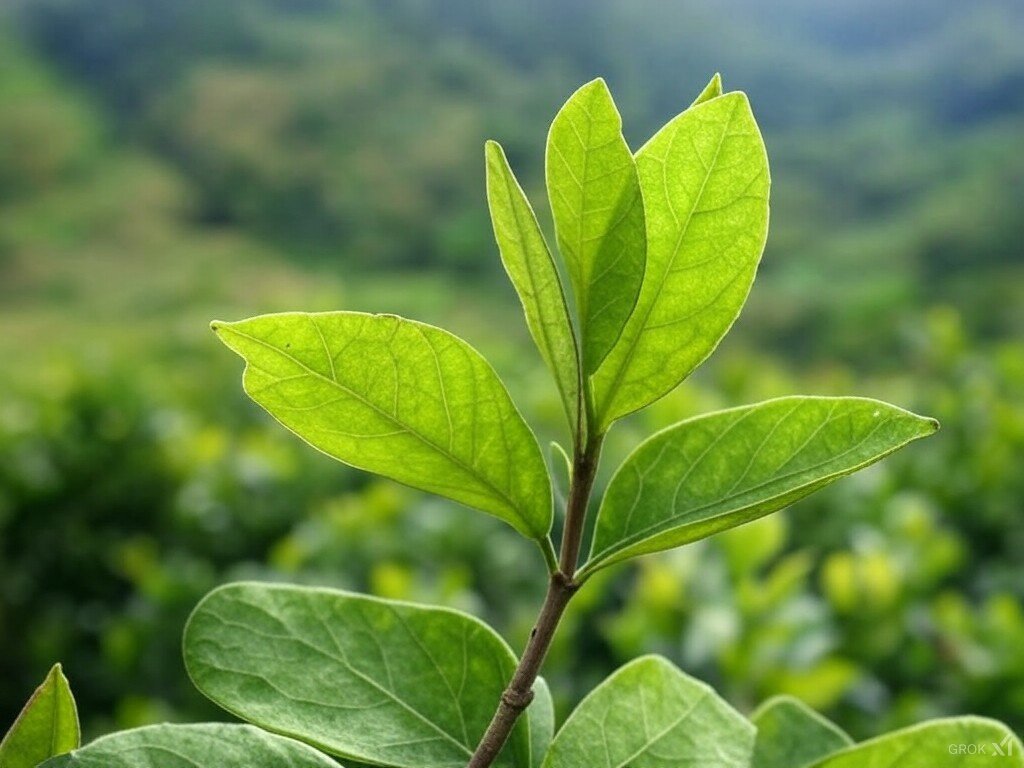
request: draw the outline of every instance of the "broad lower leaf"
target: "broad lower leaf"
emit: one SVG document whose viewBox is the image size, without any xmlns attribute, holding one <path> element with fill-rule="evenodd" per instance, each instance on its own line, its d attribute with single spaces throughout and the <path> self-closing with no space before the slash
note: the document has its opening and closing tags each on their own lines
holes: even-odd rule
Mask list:
<svg viewBox="0 0 1024 768">
<path fill-rule="evenodd" d="M 670 121 L 636 155 L 647 220 L 647 265 L 638 301 L 618 341 L 592 380 L 599 428 L 603 432 L 615 420 L 644 407 L 668 393 L 708 357 L 736 319 L 750 289 L 767 235 L 769 174 L 764 144 L 745 95 L 736 91 L 698 104 Z"/>
<path fill-rule="evenodd" d="M 756 519 L 780 509 L 843 476 L 871 464 L 916 439 L 932 434 L 938 423 L 883 402 L 863 398 L 787 397 L 692 418 L 662 431 L 645 441 L 630 455 L 612 478 L 599 511 L 590 559 L 583 574 L 630 557 L 683 545 Z"/>
<path fill-rule="evenodd" d="M 346 312 L 271 314 L 233 323 L 214 322 L 213 327 L 223 342 L 245 359 L 244 390 L 287 428 L 322 452 L 351 465 L 486 511 L 504 520 L 528 537 L 543 541 L 552 523 L 551 487 L 540 448 L 491 366 L 464 341 L 438 328 L 392 316 Z"/>
<path fill-rule="evenodd" d="M 803 768 L 824 757 L 852 745 L 853 741 L 845 732 L 795 698 L 781 695 L 766 702 L 754 713 L 751 719 L 757 730 L 752 768 Z"/>
<path fill-rule="evenodd" d="M 1024 745 L 1005 725 L 996 721 L 974 717 L 961 717 L 928 722 L 874 739 L 843 750 L 812 764 L 814 768 L 1021 768 L 1024 764 Z"/>
<path fill-rule="evenodd" d="M 754 727 L 705 684 L 687 676 L 662 657 L 648 656 L 627 664 L 611 676 L 582 701 L 555 737 L 544 764 L 544 768 L 591 768 L 598 766 L 629 768 L 748 768 L 755 736 Z"/>
<path fill-rule="evenodd" d="M 554 737 L 555 725 L 555 719 L 554 706 L 549 687 L 543 678 L 538 677 L 533 687 L 534 698 L 526 712 L 529 719 L 531 764 L 536 768 L 540 767 Z"/>
<path fill-rule="evenodd" d="M 34 768 L 48 758 L 68 752 L 78 747 L 80 742 L 80 731 L 76 705 L 68 683 L 59 664 L 52 668 L 43 682 L 32 695 L 15 722 L 0 744 L 0 768 Z"/>
<path fill-rule="evenodd" d="M 574 434 L 579 427 L 580 393 L 580 372 L 577 346 L 559 275 L 532 208 L 516 179 L 499 144 L 490 140 L 486 145 L 487 192 L 492 222 L 502 261 L 521 300 L 530 332 L 544 360 L 553 374 Z"/>
<path fill-rule="evenodd" d="M 304 744 L 245 725 L 212 724 L 174 725 L 164 724 L 124 731 L 101 738 L 70 754 L 47 761 L 39 768 L 340 768 L 339 764 Z"/>
<path fill-rule="evenodd" d="M 514 654 L 495 632 L 475 618 L 452 610 L 414 605 L 324 589 L 244 583 L 226 586 L 211 593 L 196 608 L 185 629 L 184 648 L 186 667 L 198 689 L 228 711 L 256 725 L 296 738 L 341 758 L 402 768 L 448 768 L 468 762 L 517 663 Z M 496 764 L 505 768 L 530 768 L 530 718 L 522 718 Z"/>
<path fill-rule="evenodd" d="M 635 161 L 622 133 L 621 119 L 604 80 L 598 78 L 576 90 L 556 116 L 549 131 L 546 158 L 546 181 L 560 250 L 566 262 L 573 285 L 579 317 L 584 373 L 589 376 L 596 370 L 619 337 L 636 301 L 644 273 L 646 242 L 643 204 Z"/>
<path fill-rule="evenodd" d="M 692 107 L 722 95 L 723 91 L 722 86 L 722 82 L 720 73 L 716 73 L 695 100 L 689 105 Z"/>
</svg>

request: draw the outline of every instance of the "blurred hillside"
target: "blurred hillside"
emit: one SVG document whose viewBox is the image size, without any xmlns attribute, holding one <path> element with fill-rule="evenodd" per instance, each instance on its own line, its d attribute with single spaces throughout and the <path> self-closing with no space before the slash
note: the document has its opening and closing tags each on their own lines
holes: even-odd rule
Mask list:
<svg viewBox="0 0 1024 768">
<path fill-rule="evenodd" d="M 96 110 L 107 148 L 129 146 L 168 165 L 186 186 L 188 225 L 238 229 L 296 260 L 342 270 L 443 269 L 497 278 L 481 190 L 480 143 L 489 136 L 501 139 L 532 189 L 539 193 L 543 132 L 562 99 L 581 82 L 602 73 L 618 94 L 630 135 L 637 146 L 717 70 L 754 98 L 774 163 L 773 232 L 764 268 L 772 299 L 755 304 L 766 340 L 784 350 L 830 352 L 877 360 L 877 338 L 866 343 L 858 324 L 886 312 L 896 325 L 908 307 L 942 301 L 959 304 L 973 327 L 988 335 L 1021 329 L 1019 251 L 1024 165 L 1016 146 L 1024 124 L 1024 9 L 1014 0 L 954 4 L 921 2 L 760 3 L 564 2 L 557 3 L 383 2 L 158 2 L 31 0 L 14 15 L 17 30 L 40 61 Z M 103 151 L 65 109 L 65 115 L 35 116 L 58 134 L 48 157 L 26 157 L 45 173 Z"/>
<path fill-rule="evenodd" d="M 546 128 L 563 99 L 584 81 L 602 74 L 616 95 L 633 147 L 688 103 L 714 71 L 750 95 L 768 144 L 773 176 L 771 237 L 752 300 L 719 358 L 646 416 L 616 431 L 609 463 L 647 430 L 704 409 L 797 391 L 883 396 L 944 420 L 940 438 L 755 530 L 612 573 L 609 598 L 580 599 L 569 638 L 553 654 L 551 673 L 575 697 L 625 658 L 652 649 L 672 655 L 746 707 L 779 690 L 800 694 L 860 734 L 946 712 L 978 711 L 1024 729 L 1024 488 L 1017 465 L 1024 452 L 1024 153 L 1024 6 L 1019 1 L 811 0 L 472 2 L 465 0 L 7 0 L 0 13 L 0 524 L 0 729 L 53 658 L 65 658 L 92 734 L 112 725 L 210 714 L 182 676 L 177 635 L 191 605 L 212 585 L 239 574 L 309 580 L 480 609 L 518 643 L 528 629 L 538 587 L 515 564 L 532 555 L 494 522 L 333 465 L 271 426 L 238 392 L 238 367 L 205 331 L 207 321 L 277 310 L 349 308 L 394 311 L 453 328 L 492 358 L 544 438 L 559 437 L 557 398 L 538 363 L 497 258 L 483 196 L 483 140 L 500 139 L 546 224 L 542 166 Z"/>
</svg>

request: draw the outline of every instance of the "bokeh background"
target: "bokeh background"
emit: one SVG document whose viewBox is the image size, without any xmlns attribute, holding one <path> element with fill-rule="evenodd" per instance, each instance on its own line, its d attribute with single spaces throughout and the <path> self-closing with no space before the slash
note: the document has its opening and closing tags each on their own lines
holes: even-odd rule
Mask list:
<svg viewBox="0 0 1024 768">
<path fill-rule="evenodd" d="M 521 648 L 544 586 L 537 553 L 494 519 L 333 464 L 281 430 L 241 396 L 239 362 L 207 332 L 207 322 L 276 310 L 348 308 L 396 312 L 454 329 L 492 359 L 543 440 L 564 438 L 557 395 L 530 342 L 498 260 L 484 203 L 483 140 L 502 141 L 547 225 L 541 162 L 547 126 L 564 97 L 596 74 L 607 77 L 635 146 L 690 102 L 714 71 L 750 94 L 769 147 L 774 179 L 772 233 L 751 302 L 717 355 L 675 393 L 613 431 L 601 479 L 643 434 L 696 412 L 792 393 L 875 395 L 942 419 L 941 434 L 774 517 L 695 546 L 616 568 L 580 593 L 547 667 L 561 714 L 614 667 L 643 652 L 663 652 L 746 710 L 775 692 L 796 694 L 861 737 L 931 716 L 970 712 L 996 717 L 1024 732 L 1024 139 L 1024 5 L 1018 0 L 777 0 L 517 0 L 5 0 L 0 6 L 0 731 L 55 659 L 66 663 L 88 735 L 153 721 L 221 717 L 192 690 L 180 662 L 180 630 L 192 606 L 212 586 L 236 578 L 289 579 L 461 607 L 483 615 Z"/>
</svg>

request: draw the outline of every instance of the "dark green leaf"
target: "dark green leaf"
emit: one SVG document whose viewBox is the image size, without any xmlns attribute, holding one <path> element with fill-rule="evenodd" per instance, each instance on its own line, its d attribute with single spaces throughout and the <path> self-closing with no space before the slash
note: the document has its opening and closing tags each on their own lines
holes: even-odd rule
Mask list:
<svg viewBox="0 0 1024 768">
<path fill-rule="evenodd" d="M 838 752 L 813 764 L 814 768 L 1021 768 L 1024 764 L 1024 748 L 1018 738 L 1004 725 L 995 721 L 972 716 L 933 721 L 882 736 Z"/>
<path fill-rule="evenodd" d="M 634 661 L 618 670 L 582 701 L 556 736 L 544 764 L 544 768 L 592 768 L 596 766 L 616 768 L 748 768 L 755 736 L 754 727 L 706 685 L 687 676 L 662 657 L 647 656 Z"/>
<path fill-rule="evenodd" d="M 47 761 L 39 768 L 340 768 L 337 763 L 308 746 L 286 738 L 274 735 L 250 726 L 218 724 L 174 725 L 163 724 L 120 732 L 101 738 L 70 754 Z"/>
<path fill-rule="evenodd" d="M 751 768 L 803 768 L 818 760 L 853 744 L 852 739 L 842 730 L 795 698 L 780 696 L 765 702 L 754 714 L 751 719 L 757 729 L 754 755 Z"/>
<path fill-rule="evenodd" d="M 516 664 L 516 657 L 498 635 L 480 621 L 457 611 L 390 601 L 325 589 L 245 583 L 226 586 L 211 593 L 199 604 L 186 627 L 184 645 L 186 667 L 197 687 L 220 706 L 249 722 L 298 739 L 343 758 L 401 768 L 447 768 L 466 763 L 484 732 Z M 505 768 L 530 768 L 530 719 L 522 718 L 496 765 Z"/>
</svg>

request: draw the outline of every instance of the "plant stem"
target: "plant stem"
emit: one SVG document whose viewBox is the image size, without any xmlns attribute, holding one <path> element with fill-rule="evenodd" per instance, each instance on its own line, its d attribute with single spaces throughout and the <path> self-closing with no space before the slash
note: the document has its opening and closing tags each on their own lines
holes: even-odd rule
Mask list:
<svg viewBox="0 0 1024 768">
<path fill-rule="evenodd" d="M 508 686 L 503 693 L 494 716 L 466 768 L 488 768 L 498 756 L 517 720 L 533 699 L 533 686 L 559 623 L 570 600 L 579 587 L 575 579 L 587 510 L 596 474 L 602 440 L 599 436 L 589 441 L 585 449 L 576 451 L 560 551 L 558 570 L 552 573 L 544 602 L 523 654 Z"/>
</svg>

